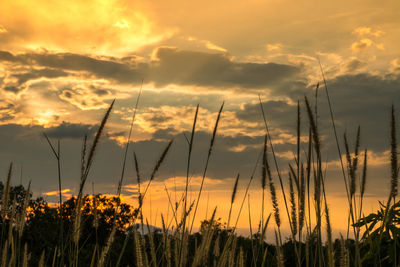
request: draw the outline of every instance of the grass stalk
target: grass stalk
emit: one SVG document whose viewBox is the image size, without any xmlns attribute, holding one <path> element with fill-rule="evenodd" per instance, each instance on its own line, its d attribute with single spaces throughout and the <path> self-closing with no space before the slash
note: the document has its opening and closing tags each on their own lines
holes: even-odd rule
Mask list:
<svg viewBox="0 0 400 267">
<path fill-rule="evenodd" d="M 60 140 L 57 141 L 57 152 L 54 147 L 45 132 L 43 134 L 47 141 L 57 161 L 58 181 L 59 200 L 60 220 L 59 218 L 60 224 L 60 249 L 61 255 L 60 262 L 60 266 L 64 266 L 64 230 L 63 213 L 62 202 L 63 204 L 62 198 L 62 194 L 61 173 L 61 157 L 60 152 L 61 154 L 60 144 Z"/>
<path fill-rule="evenodd" d="M 282 193 L 284 201 L 284 203 L 287 215 L 289 222 L 291 232 L 296 254 L 298 267 L 299 265 L 300 267 L 300 261 L 301 261 L 300 257 L 295 240 L 295 237 L 294 230 L 292 227 L 292 222 L 290 216 L 288 205 L 284 188 L 283 183 L 275 153 L 272 141 L 272 138 L 269 131 L 269 127 L 268 126 L 266 117 L 262 103 L 260 95 L 259 96 L 259 101 L 262 115 L 264 123 L 266 129 L 266 133 L 268 137 L 270 146 L 274 161 L 275 166 L 279 180 Z"/>
<path fill-rule="evenodd" d="M 211 139 L 207 156 L 205 167 L 204 169 L 202 178 L 199 191 L 197 198 L 196 203 L 194 210 L 192 221 L 189 233 L 191 233 L 196 216 L 198 206 L 203 188 L 206 175 L 209 163 L 210 158 L 212 153 L 216 137 L 216 135 L 222 111 L 224 106 L 224 102 L 223 102 L 219 110 Z M 190 145 L 192 142 L 192 136 L 191 138 Z M 195 132 L 191 133 L 194 134 L 194 133 Z M 197 115 L 197 110 L 196 113 Z M 194 127 L 193 130 L 194 132 Z M 188 164 L 190 163 L 189 161 Z"/>
<path fill-rule="evenodd" d="M 238 172 L 236 179 L 235 180 L 234 186 L 232 192 L 230 206 L 229 212 L 227 225 L 227 229 L 229 229 L 231 215 L 232 209 L 236 196 L 238 186 L 239 176 L 240 176 Z"/>
</svg>

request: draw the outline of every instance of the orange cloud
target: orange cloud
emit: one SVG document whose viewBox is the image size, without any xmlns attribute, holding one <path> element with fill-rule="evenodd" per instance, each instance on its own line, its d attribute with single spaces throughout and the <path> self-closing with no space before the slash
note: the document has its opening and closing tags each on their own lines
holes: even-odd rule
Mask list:
<svg viewBox="0 0 400 267">
<path fill-rule="evenodd" d="M 353 43 L 351 46 L 352 51 L 355 52 L 359 52 L 364 50 L 372 46 L 373 42 L 371 39 L 365 38 L 361 40 Z"/>
<path fill-rule="evenodd" d="M 357 27 L 353 32 L 353 34 L 358 34 L 356 35 L 363 36 L 368 35 L 370 36 L 379 37 L 385 34 L 386 33 L 380 30 L 373 31 L 372 28 L 368 27 Z"/>
<path fill-rule="evenodd" d="M 163 105 L 165 106 L 147 108 L 140 111 L 136 118 L 136 123 L 141 127 L 144 132 L 153 133 L 161 129 L 173 129 L 177 132 L 190 131 L 192 126 L 195 107 L 193 106 L 175 106 Z M 234 112 L 230 111 L 223 111 L 219 128 L 218 133 L 227 136 L 234 136 L 238 134 L 246 134 L 252 136 L 258 136 L 263 135 L 263 127 L 258 130 L 250 129 L 246 129 L 246 127 L 253 127 L 258 126 L 261 122 L 246 122 L 241 120 L 236 117 Z M 197 130 L 211 132 L 215 125 L 215 121 L 217 117 L 217 112 L 211 112 L 207 109 L 200 107 L 196 126 Z"/>
<path fill-rule="evenodd" d="M 273 52 L 278 52 L 282 50 L 282 44 L 278 43 L 274 43 L 276 44 L 267 44 L 266 46 L 268 51 Z"/>
<path fill-rule="evenodd" d="M 400 58 L 397 58 L 395 59 L 390 62 L 391 66 L 390 68 L 392 72 L 399 73 L 400 71 Z"/>
<path fill-rule="evenodd" d="M 43 195 L 50 196 L 54 196 L 59 194 L 59 191 L 49 191 L 51 192 L 47 192 L 43 193 Z M 61 191 L 62 195 L 68 195 L 68 196 L 71 194 L 65 194 L 72 191 L 69 189 L 65 189 Z"/>
<path fill-rule="evenodd" d="M 0 25 L 0 34 L 5 33 L 7 33 L 8 32 L 6 28 L 4 26 Z"/>
<path fill-rule="evenodd" d="M 208 40 L 199 40 L 196 38 L 192 36 L 190 36 L 186 39 L 190 42 L 197 42 L 205 46 L 207 49 L 214 50 L 226 53 L 228 51 L 224 48 L 215 44 Z"/>
<path fill-rule="evenodd" d="M 224 48 L 213 43 L 209 41 L 206 41 L 205 44 L 208 49 L 213 50 L 219 51 L 222 52 L 226 52 L 228 51 Z"/>
</svg>

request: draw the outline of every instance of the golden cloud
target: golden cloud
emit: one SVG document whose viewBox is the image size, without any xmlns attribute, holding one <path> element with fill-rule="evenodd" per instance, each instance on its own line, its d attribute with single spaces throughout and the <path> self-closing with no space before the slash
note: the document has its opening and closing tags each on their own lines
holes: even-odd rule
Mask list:
<svg viewBox="0 0 400 267">
<path fill-rule="evenodd" d="M 278 43 L 274 43 L 276 44 L 267 44 L 266 46 L 268 51 L 273 52 L 278 52 L 282 50 L 282 44 Z"/>
<path fill-rule="evenodd" d="M 187 36 L 187 40 L 191 42 L 197 42 L 203 45 L 208 49 L 218 51 L 225 53 L 228 51 L 224 48 L 215 44 L 208 40 L 199 40 L 196 38 L 192 36 L 189 36 L 188 38 Z"/>
<path fill-rule="evenodd" d="M 352 51 L 357 52 L 363 51 L 364 50 L 372 46 L 373 45 L 373 41 L 371 39 L 365 38 L 361 40 L 353 43 L 351 46 Z"/>
<path fill-rule="evenodd" d="M 193 118 L 195 110 L 195 106 L 175 106 L 166 105 L 159 107 L 152 107 L 141 110 L 136 117 L 136 122 L 144 132 L 150 133 L 154 133 L 158 130 L 173 129 L 175 133 L 177 133 L 191 130 L 193 123 Z M 226 136 L 235 136 L 239 134 L 251 136 L 258 136 L 263 135 L 263 128 L 257 129 L 261 122 L 250 122 L 241 120 L 236 117 L 236 113 L 232 111 L 223 111 L 219 125 L 218 134 Z M 196 130 L 199 131 L 212 132 L 215 125 L 215 121 L 217 117 L 217 112 L 212 112 L 207 109 L 200 107 L 196 126 Z M 126 117 L 127 121 L 130 117 Z"/>
<path fill-rule="evenodd" d="M 373 31 L 371 27 L 357 27 L 353 32 L 353 34 L 356 34 L 360 36 L 370 36 L 379 37 L 385 34 L 386 33 L 380 30 Z"/>
<path fill-rule="evenodd" d="M 43 193 L 43 195 L 50 196 L 55 196 L 59 194 L 59 191 L 49 191 L 51 192 L 47 192 Z M 71 190 L 69 189 L 63 189 L 65 190 L 61 190 L 62 195 L 71 195 L 69 194 L 65 194 L 71 192 Z"/>
<path fill-rule="evenodd" d="M 5 33 L 7 33 L 8 32 L 6 28 L 4 26 L 0 25 L 0 34 Z"/>
</svg>

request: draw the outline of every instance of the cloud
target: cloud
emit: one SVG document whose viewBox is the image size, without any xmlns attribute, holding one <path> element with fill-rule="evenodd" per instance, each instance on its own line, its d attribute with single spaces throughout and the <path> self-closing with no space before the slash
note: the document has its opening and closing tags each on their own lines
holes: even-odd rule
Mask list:
<svg viewBox="0 0 400 267">
<path fill-rule="evenodd" d="M 391 61 L 391 68 L 390 68 L 392 72 L 399 74 L 400 74 L 400 58 L 397 58 Z"/>
<path fill-rule="evenodd" d="M 267 44 L 266 46 L 268 51 L 271 52 L 280 52 L 282 49 L 282 44 L 278 43 L 274 43 L 276 44 Z"/>
<path fill-rule="evenodd" d="M 3 170 L 9 162 L 14 162 L 16 166 L 22 164 L 24 171 L 23 182 L 24 184 L 31 180 L 34 192 L 45 192 L 57 190 L 57 184 L 54 179 L 57 169 L 57 165 L 55 161 L 54 156 L 42 133 L 46 132 L 53 143 L 57 139 L 61 139 L 60 145 L 61 151 L 62 169 L 63 189 L 68 188 L 75 194 L 79 183 L 80 156 L 82 145 L 82 138 L 85 131 L 92 132 L 93 126 L 85 125 L 74 125 L 65 123 L 58 126 L 49 128 L 45 128 L 41 126 L 22 126 L 13 124 L 1 125 L 0 141 L 2 149 L 0 152 L 0 169 Z M 107 180 L 111 185 L 120 169 L 120 155 L 122 155 L 122 150 L 115 142 L 109 141 L 104 137 L 100 142 L 93 167 L 91 176 L 88 178 L 100 183 Z M 93 140 L 89 136 L 88 145 Z"/>
<path fill-rule="evenodd" d="M 17 61 L 17 58 L 11 53 L 7 51 L 0 51 L 0 60 L 4 61 L 15 62 Z"/>
<path fill-rule="evenodd" d="M 349 74 L 347 73 L 352 73 L 363 70 L 368 66 L 367 62 L 360 60 L 357 58 L 351 58 L 346 62 L 344 64 L 344 73 Z"/>
<path fill-rule="evenodd" d="M 8 32 L 6 28 L 4 26 L 0 25 L 0 34 L 3 34 Z"/>
<path fill-rule="evenodd" d="M 114 24 L 114 26 L 122 29 L 126 29 L 130 28 L 130 24 L 126 21 L 128 20 L 122 19 L 118 21 Z"/>
<path fill-rule="evenodd" d="M 66 122 L 62 122 L 60 125 L 45 130 L 45 132 L 49 137 L 59 139 L 71 138 L 72 139 L 80 139 L 80 141 L 85 134 L 89 136 L 91 136 L 94 132 L 95 128 L 91 125 L 78 124 L 74 124 Z"/>
<path fill-rule="evenodd" d="M 68 53 L 23 53 L 15 55 L 6 51 L 0 51 L 0 60 L 6 62 L 29 66 L 38 66 L 51 69 L 44 69 L 31 74 L 32 78 L 42 75 L 50 78 L 66 75 L 65 71 L 83 72 L 103 79 L 107 79 L 124 84 L 138 84 L 144 79 L 148 82 L 152 82 L 160 88 L 169 84 L 203 86 L 209 86 L 225 88 L 255 88 L 278 87 L 298 77 L 302 70 L 298 66 L 273 63 L 259 63 L 237 62 L 224 53 L 210 53 L 191 51 L 185 51 L 174 48 L 160 47 L 155 52 L 155 61 L 145 63 L 137 61 L 126 62 L 122 59 L 116 58 L 104 58 Z M 25 80 L 30 77 L 26 74 Z M 62 71 L 57 73 L 55 69 Z"/>
<path fill-rule="evenodd" d="M 328 84 L 335 114 L 335 118 L 342 132 L 346 131 L 346 127 L 348 131 L 354 131 L 357 125 L 361 125 L 362 140 L 365 146 L 373 150 L 382 151 L 387 149 L 389 144 L 389 111 L 392 104 L 396 107 L 399 103 L 395 101 L 400 99 L 400 93 L 398 89 L 400 86 L 400 77 L 397 75 L 390 75 L 382 76 L 365 73 L 360 73 L 355 75 L 345 75 L 339 76 L 328 82 Z M 328 109 L 321 107 L 326 107 L 327 103 L 325 99 L 321 99 L 320 105 L 321 109 L 320 116 L 321 120 L 329 117 Z"/>
<path fill-rule="evenodd" d="M 83 83 L 82 84 L 76 83 L 72 83 L 67 85 L 60 90 L 59 98 L 77 107 L 81 110 L 89 110 L 93 109 L 95 110 L 105 108 L 109 105 L 103 100 L 111 99 L 114 98 L 110 91 L 106 89 L 95 87 L 97 86 Z"/>
<path fill-rule="evenodd" d="M 140 82 L 143 76 L 138 73 L 136 69 L 127 64 L 122 63 L 112 59 L 113 58 L 106 59 L 102 59 L 84 55 L 69 53 L 23 53 L 15 55 L 5 51 L 0 51 L 0 60 L 11 62 L 16 62 L 23 65 L 28 65 L 47 67 L 64 70 L 75 71 L 84 71 L 101 78 L 116 80 L 123 83 Z"/>
<path fill-rule="evenodd" d="M 5 77 L 3 80 L 2 86 L 0 83 L 0 88 L 2 87 L 3 91 L 12 92 L 16 94 L 24 90 L 28 87 L 27 83 L 32 80 L 51 79 L 55 79 L 61 77 L 67 77 L 69 74 L 61 69 L 43 68 L 34 69 L 26 66 L 17 66 L 7 69 Z"/>
<path fill-rule="evenodd" d="M 210 86 L 223 87 L 259 88 L 271 86 L 278 86 L 278 84 L 292 79 L 302 71 L 296 66 L 272 63 L 253 63 L 235 62 L 225 54 L 213 54 L 191 51 L 183 51 L 173 48 L 159 48 L 156 53 L 157 63 L 152 69 L 152 74 L 155 83 L 159 86 L 164 86 L 170 83 L 185 85 Z"/>
<path fill-rule="evenodd" d="M 11 78 L 16 78 L 18 81 L 18 85 L 20 85 L 30 80 L 34 79 L 47 78 L 51 79 L 53 78 L 64 77 L 68 76 L 68 73 L 60 69 L 45 68 L 41 68 L 39 69 L 35 69 L 13 74 L 12 73 Z"/>
<path fill-rule="evenodd" d="M 354 74 L 340 75 L 327 81 L 330 96 L 338 132 L 341 136 L 345 130 L 349 133 L 353 134 L 359 124 L 361 128 L 362 145 L 376 151 L 385 151 L 389 146 L 389 113 L 391 104 L 398 106 L 397 100 L 400 99 L 400 75 L 390 74 L 382 76 L 362 72 Z M 263 103 L 267 118 L 272 128 L 278 128 L 279 130 L 293 133 L 295 131 L 297 100 L 300 100 L 304 131 L 306 130 L 308 121 L 304 104 L 304 95 L 308 96 L 312 105 L 314 102 L 314 95 L 313 88 L 308 88 L 308 92 L 299 87 L 290 94 L 290 99 L 282 100 L 270 100 Z M 329 110 L 323 86 L 319 89 L 318 112 L 318 120 L 320 124 L 320 130 L 322 135 L 326 136 L 326 149 L 334 149 Z M 239 119 L 250 122 L 261 121 L 261 114 L 259 103 L 250 103 L 244 105 L 240 110 L 236 111 L 236 115 Z M 331 150 L 330 154 L 334 155 L 335 151 Z"/>
<path fill-rule="evenodd" d="M 205 44 L 207 48 L 211 50 L 215 50 L 221 52 L 225 52 L 226 54 L 227 50 L 227 49 L 224 48 L 213 43 L 209 41 L 206 41 Z"/>
<path fill-rule="evenodd" d="M 190 37 L 186 38 L 189 42 L 200 43 L 200 44 L 205 46 L 207 49 L 221 52 L 226 53 L 228 52 L 227 49 L 224 48 L 220 46 L 215 44 L 208 40 L 200 40 L 192 36 L 188 36 Z"/>
<path fill-rule="evenodd" d="M 366 35 L 368 36 L 379 37 L 385 34 L 386 33 L 380 30 L 373 31 L 371 27 L 357 27 L 353 32 L 353 34 L 356 34 L 360 36 L 364 36 Z"/>
<path fill-rule="evenodd" d="M 55 196 L 59 194 L 59 191 L 49 191 L 51 192 L 47 192 L 43 193 L 43 195 L 50 196 Z M 65 190 L 61 190 L 62 195 L 66 194 L 65 193 L 69 193 L 71 190 L 69 189 L 63 189 Z M 67 194 L 67 196 L 68 195 L 70 194 Z"/>
<path fill-rule="evenodd" d="M 371 47 L 375 47 L 377 49 L 382 51 L 386 49 L 384 43 L 377 41 L 386 33 L 380 30 L 375 30 L 375 31 L 370 27 L 357 27 L 352 33 L 356 35 L 361 39 L 351 44 L 351 50 L 354 52 L 359 52 L 364 51 Z"/>
<path fill-rule="evenodd" d="M 21 90 L 17 87 L 15 86 L 10 85 L 12 86 L 5 86 L 4 85 L 3 90 L 10 92 L 17 93 Z"/>
<path fill-rule="evenodd" d="M 371 39 L 365 38 L 361 40 L 356 42 L 352 43 L 351 47 L 352 51 L 357 52 L 363 51 L 364 50 L 372 46 L 373 45 L 373 41 Z"/>
<path fill-rule="evenodd" d="M 157 138 L 161 138 L 160 134 L 166 131 L 170 134 L 180 134 L 184 131 L 187 135 L 192 130 L 193 120 L 195 109 L 195 105 L 180 106 L 164 105 L 160 107 L 154 107 L 142 109 L 137 115 L 136 120 L 138 126 L 141 130 L 150 134 L 157 134 Z M 260 128 L 258 124 L 253 122 L 241 120 L 235 116 L 235 112 L 227 110 L 222 113 L 218 131 L 222 136 L 231 136 L 242 135 L 255 136 L 260 135 Z M 210 110 L 206 107 L 200 106 L 196 124 L 197 131 L 212 132 L 217 115 L 217 110 L 214 110 L 221 104 L 219 103 Z"/>
<path fill-rule="evenodd" d="M 62 170 L 63 184 L 64 188 L 70 188 L 74 193 L 79 183 L 80 157 L 83 133 L 89 133 L 88 143 L 90 145 L 94 126 L 86 125 L 64 123 L 47 129 L 41 126 L 0 125 L 0 144 L 3 149 L 0 152 L 0 169 L 6 169 L 7 163 L 11 161 L 24 164 L 25 180 L 32 179 L 37 193 L 39 188 L 43 188 L 45 192 L 57 190 L 54 181 L 54 173 L 56 173 L 56 165 L 51 151 L 42 134 L 44 131 L 48 134 L 51 140 L 61 139 Z M 154 139 L 134 142 L 131 147 L 137 154 L 139 161 L 139 168 L 144 180 L 149 176 L 168 141 L 170 137 L 175 140 L 165 161 L 159 170 L 156 179 L 161 181 L 168 177 L 186 175 L 186 167 L 187 145 L 182 133 L 172 133 L 159 131 L 159 140 Z M 218 135 L 209 168 L 208 176 L 212 179 L 221 179 L 234 176 L 238 170 L 244 175 L 251 171 L 256 159 L 258 149 L 251 148 L 238 153 L 229 150 L 233 145 L 262 143 L 262 137 L 254 138 L 245 136 L 229 137 Z M 99 144 L 92 170 L 89 179 L 96 183 L 96 188 L 102 187 L 108 193 L 115 193 L 112 186 L 116 185 L 121 168 L 124 148 L 109 138 L 107 133 Z M 195 175 L 201 175 L 204 167 L 204 162 L 211 136 L 211 132 L 196 132 L 191 173 Z M 135 174 L 132 164 L 126 169 L 127 181 L 131 181 Z M 128 152 L 130 158 L 132 153 Z"/>
<path fill-rule="evenodd" d="M 26 104 L 29 90 L 30 96 L 39 94 L 52 103 L 62 99 L 67 103 L 83 110 L 94 110 L 106 107 L 109 100 L 115 97 L 116 91 L 107 86 L 117 82 L 139 82 L 131 73 L 142 73 L 158 87 L 164 87 L 170 84 L 176 84 L 181 87 L 191 86 L 190 91 L 195 92 L 197 86 L 225 89 L 229 88 L 256 89 L 265 94 L 268 99 L 265 104 L 266 114 L 276 129 L 289 132 L 295 124 L 296 101 L 313 92 L 315 86 L 307 86 L 306 81 L 299 78 L 302 69 L 293 65 L 269 63 L 248 63 L 235 61 L 226 54 L 189 51 L 163 47 L 156 50 L 154 60 L 147 63 L 117 58 L 98 57 L 65 53 L 30 53 L 14 54 L 7 52 L 0 53 L 0 58 L 7 64 L 14 62 L 17 66 L 29 63 L 35 67 L 31 72 L 11 72 L 10 76 L 23 82 L 32 77 L 48 77 L 49 81 L 40 81 L 30 82 L 28 90 L 24 96 Z M 385 125 L 380 128 L 374 128 L 370 121 L 366 120 L 364 115 L 370 113 L 374 121 L 384 122 L 385 114 L 381 111 L 383 106 L 388 106 L 393 99 L 398 99 L 398 94 L 395 88 L 399 87 L 399 78 L 396 74 L 381 76 L 365 73 L 366 62 L 354 57 L 342 62 L 341 68 L 346 69 L 332 78 L 328 78 L 332 99 L 337 105 L 335 112 L 337 116 L 339 126 L 343 127 L 352 120 L 366 128 L 366 132 L 379 134 L 376 129 L 384 129 Z M 216 113 L 208 111 L 225 97 L 220 95 L 210 100 L 208 96 L 183 95 L 177 92 L 161 94 L 154 91 L 148 99 L 144 98 L 143 107 L 138 114 L 137 118 L 140 134 L 148 134 L 139 139 L 148 139 L 149 135 L 156 134 L 158 140 L 165 141 L 158 131 L 167 130 L 171 136 L 190 129 L 192 122 L 193 105 L 200 101 L 206 102 L 204 110 L 198 124 L 200 130 L 211 131 Z M 240 110 L 233 106 L 223 114 L 225 122 L 221 126 L 220 133 L 226 136 L 239 136 L 240 133 L 249 136 L 262 136 L 261 120 L 258 103 L 252 103 L 250 99 Z M 18 114 L 28 113 L 33 114 L 45 122 L 50 120 L 52 115 L 61 116 L 63 110 L 52 108 L 47 111 L 42 109 L 39 115 L 39 106 L 29 109 L 21 103 L 7 98 L 1 109 L 2 120 L 12 120 L 16 115 L 14 109 L 19 106 L 21 110 Z M 326 100 L 320 96 L 320 120 L 329 130 L 329 115 L 326 111 Z M 73 122 L 77 123 L 75 111 L 68 118 L 62 117 L 59 121 Z M 253 145 L 238 144 L 230 150 L 240 151 Z M 88 75 L 88 80 L 72 80 L 73 75 L 83 75 Z M 121 106 L 131 105 L 132 98 L 128 96 Z M 101 84 L 101 79 L 89 80 L 90 75 L 109 80 Z M 120 124 L 125 123 L 125 112 L 121 110 L 121 119 Z M 19 87 L 7 87 L 8 91 L 18 92 Z M 167 100 L 172 101 L 170 105 L 162 104 Z M 26 118 L 24 124 L 28 124 L 32 119 Z M 65 80 L 59 78 L 64 75 L 69 75 Z M 370 142 L 375 147 L 379 147 L 378 143 Z M 277 137 L 283 140 L 285 136 L 281 135 Z M 50 77 L 58 77 L 54 82 Z M 15 86 L 10 83 L 5 86 Z M 50 83 L 45 87 L 44 82 Z M 345 75 L 342 73 L 354 73 Z"/>
<path fill-rule="evenodd" d="M 167 188 L 170 192 L 174 192 L 174 194 L 182 195 L 185 191 L 186 183 L 186 176 L 175 176 L 173 177 L 168 177 L 161 181 L 160 180 L 152 182 L 151 186 L 152 194 L 152 199 L 163 199 L 165 196 L 165 188 Z M 231 187 L 235 180 L 234 178 L 216 179 L 205 177 L 204 181 L 204 185 L 207 185 L 203 192 L 208 192 L 217 191 L 227 193 L 231 191 Z M 202 176 L 191 176 L 190 179 L 190 188 L 188 188 L 188 193 L 193 193 L 198 192 L 202 181 Z M 138 184 L 129 184 L 124 187 L 124 191 L 130 193 L 134 193 L 135 196 L 138 191 Z M 144 188 L 146 187 L 148 182 L 141 182 L 141 187 Z"/>
<path fill-rule="evenodd" d="M 280 118 L 276 121 L 280 121 L 285 124 L 288 122 L 288 115 L 295 114 L 297 107 L 293 105 L 289 105 L 287 101 L 279 100 L 272 100 L 263 102 L 263 107 L 265 111 L 267 118 L 275 120 L 278 114 Z M 259 103 L 247 103 L 249 104 L 244 104 L 240 110 L 236 111 L 236 115 L 239 119 L 247 121 L 261 121 L 262 117 L 261 108 Z M 283 125 L 280 125 L 281 129 Z"/>
</svg>

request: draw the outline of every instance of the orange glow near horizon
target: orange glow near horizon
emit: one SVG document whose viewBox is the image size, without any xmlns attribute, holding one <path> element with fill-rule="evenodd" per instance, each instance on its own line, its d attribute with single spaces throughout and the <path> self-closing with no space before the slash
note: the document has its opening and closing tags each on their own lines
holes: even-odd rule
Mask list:
<svg viewBox="0 0 400 267">
<path fill-rule="evenodd" d="M 169 227 L 176 227 L 175 222 L 174 213 L 171 207 L 180 202 L 184 193 L 185 177 L 174 177 L 161 182 L 154 181 L 149 188 L 143 203 L 143 214 L 150 224 L 158 227 L 162 227 L 161 214 Z M 234 182 L 234 178 L 229 178 L 217 181 L 206 178 L 204 190 L 201 197 L 194 225 L 194 231 L 198 230 L 203 220 L 209 219 L 215 207 L 216 209 L 216 218 L 221 218 L 220 223 L 227 223 L 230 205 L 232 189 Z M 237 222 L 237 228 L 239 233 L 245 236 L 249 236 L 249 204 L 250 206 L 251 223 L 253 234 L 257 231 L 258 225 L 261 219 L 261 213 L 262 191 L 257 183 L 260 181 L 254 181 L 249 191 L 250 201 L 246 198 L 239 218 Z M 334 237 L 339 239 L 340 233 L 345 236 L 347 229 L 348 212 L 347 197 L 332 194 L 327 196 L 328 206 L 330 214 L 331 225 L 333 229 Z M 243 200 L 246 182 L 239 182 L 241 185 L 238 190 L 232 210 L 230 227 L 234 225 L 238 217 L 241 204 Z M 268 188 L 265 191 L 265 220 L 271 212 L 271 217 L 269 225 L 268 240 L 272 241 L 273 234 L 272 230 L 276 228 L 270 196 Z M 363 201 L 363 214 L 368 214 L 376 211 L 379 207 L 379 201 L 384 201 L 385 198 L 366 195 Z M 289 235 L 289 228 L 287 216 L 281 191 L 277 190 L 278 199 L 282 224 L 282 230 L 286 236 Z M 188 203 L 192 203 L 198 195 L 198 191 L 201 179 L 201 177 L 193 177 L 189 186 L 190 192 L 188 192 Z M 125 200 L 134 207 L 138 205 L 136 197 L 125 196 Z M 316 220 L 314 207 L 311 203 L 311 217 L 312 225 L 315 226 Z M 133 192 L 137 192 L 137 185 L 127 185 L 125 189 Z M 182 209 L 180 207 L 176 215 L 179 221 Z M 189 216 L 188 221 L 192 222 L 193 210 Z M 322 222 L 325 228 L 325 215 L 323 215 Z M 142 190 L 148 184 L 144 182 L 141 186 Z M 310 196 L 310 200 L 313 201 L 313 196 Z M 167 188 L 169 196 L 168 196 L 165 188 Z"/>
<path fill-rule="evenodd" d="M 54 196 L 59 194 L 59 191 L 53 191 L 49 192 L 43 193 L 44 195 L 49 196 Z M 65 190 L 61 190 L 61 192 L 64 196 L 66 192 L 67 193 L 71 192 L 71 190 L 69 189 L 63 189 Z"/>
</svg>

